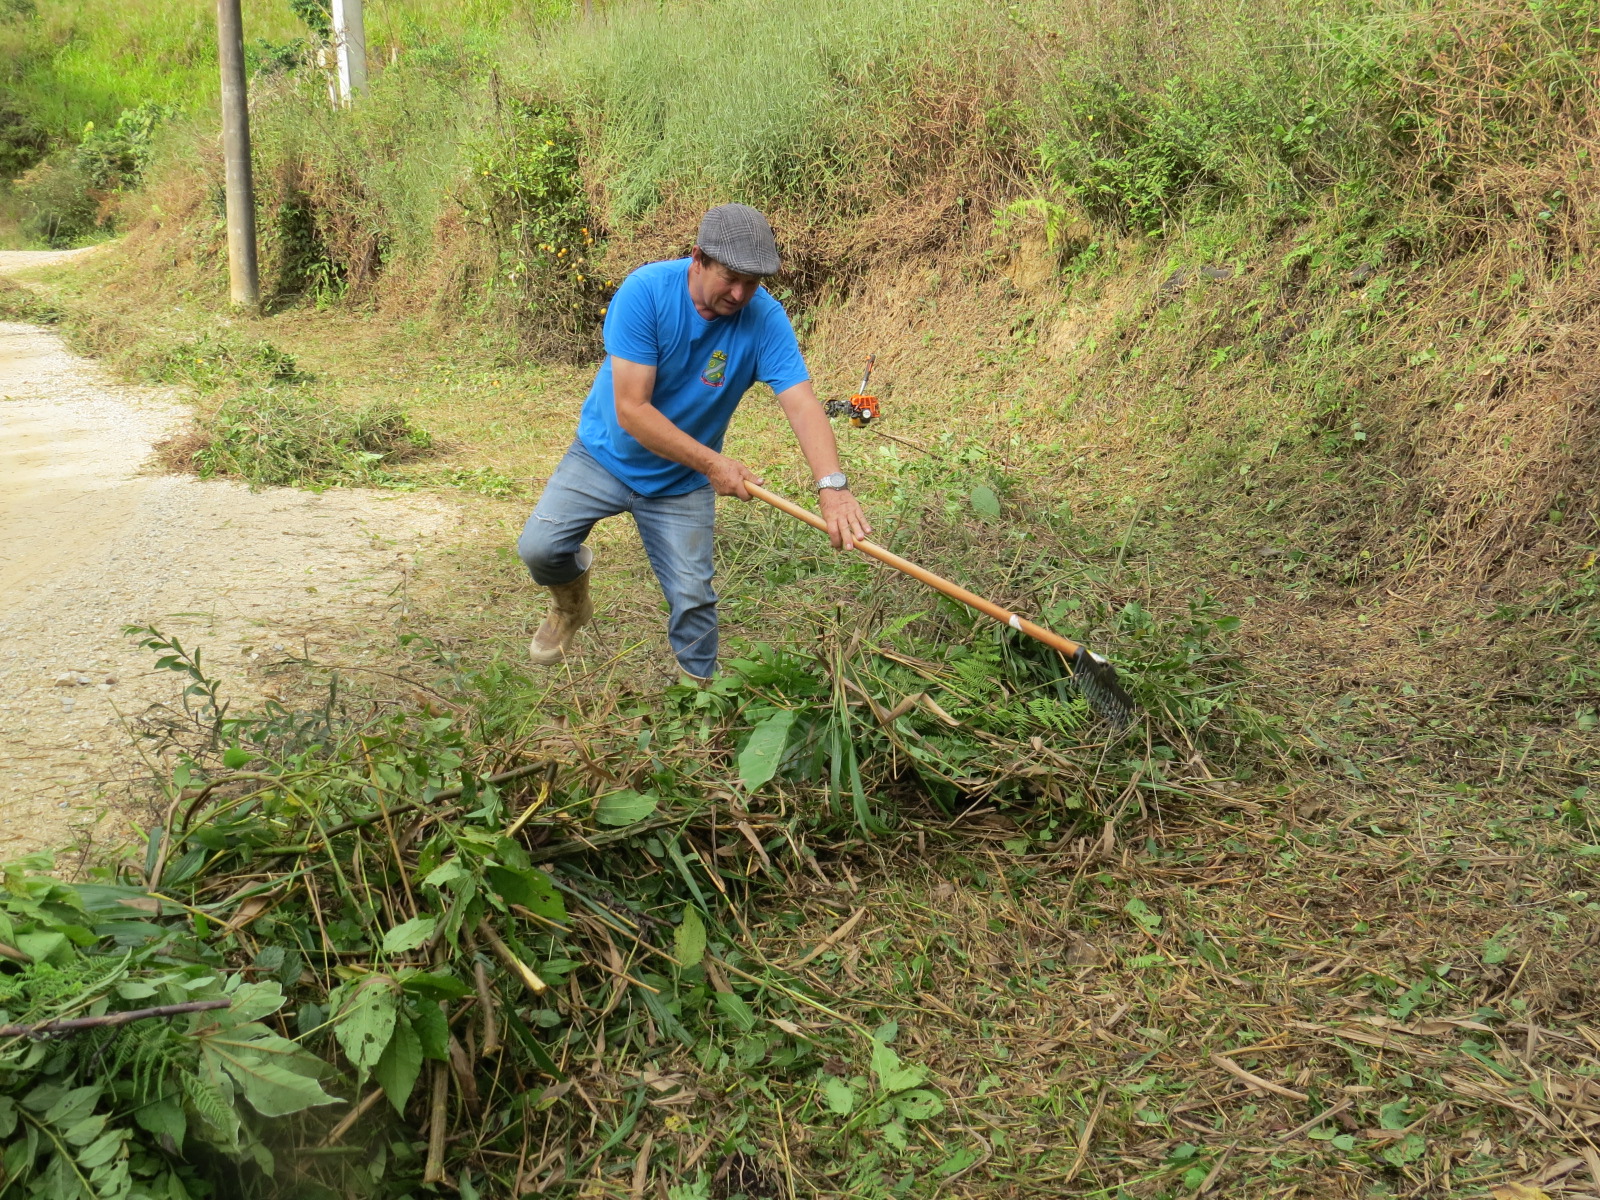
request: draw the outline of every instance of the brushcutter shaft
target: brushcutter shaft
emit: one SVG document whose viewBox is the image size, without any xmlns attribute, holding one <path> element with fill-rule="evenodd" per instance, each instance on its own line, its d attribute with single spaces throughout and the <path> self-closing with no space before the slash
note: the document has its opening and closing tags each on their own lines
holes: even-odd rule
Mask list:
<svg viewBox="0 0 1600 1200">
<path fill-rule="evenodd" d="M 855 539 L 855 546 L 862 552 L 914 578 L 956 600 L 1069 656 L 1079 654 L 1080 645 L 1028 620 L 865 539 Z M 783 497 L 746 481 L 745 486 L 748 492 L 772 506 L 826 533 L 828 529 L 826 522 L 819 516 Z"/>
</svg>

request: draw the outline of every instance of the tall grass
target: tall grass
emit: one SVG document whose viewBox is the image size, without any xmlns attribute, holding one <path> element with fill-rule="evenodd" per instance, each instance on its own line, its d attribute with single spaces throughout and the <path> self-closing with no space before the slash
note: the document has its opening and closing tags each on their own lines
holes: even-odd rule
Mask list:
<svg viewBox="0 0 1600 1200">
<path fill-rule="evenodd" d="M 1011 87 L 1022 60 L 1006 52 L 1009 32 L 1004 20 L 973 0 L 799 0 L 778 6 L 753 0 L 725 0 L 717 5 L 617 6 L 601 22 L 560 24 L 508 68 L 508 76 L 571 108 L 591 135 L 595 173 L 605 179 L 613 218 L 637 218 L 674 190 L 810 208 L 821 198 L 853 193 L 857 211 L 872 202 L 872 188 L 897 175 L 917 147 L 901 140 L 912 111 L 942 93 L 998 96 Z"/>
</svg>

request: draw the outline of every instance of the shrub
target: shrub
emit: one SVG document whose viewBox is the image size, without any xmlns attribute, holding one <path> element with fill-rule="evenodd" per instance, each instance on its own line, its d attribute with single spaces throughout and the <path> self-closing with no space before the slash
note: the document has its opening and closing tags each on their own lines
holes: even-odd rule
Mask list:
<svg viewBox="0 0 1600 1200">
<path fill-rule="evenodd" d="M 86 125 L 77 147 L 57 152 L 27 172 L 17 183 L 17 191 L 31 211 L 24 230 L 54 247 L 69 247 L 115 226 L 115 196 L 138 186 L 150 159 L 154 130 L 172 111 L 169 107 L 148 102 L 122 112 L 115 124 L 99 130 L 92 121 Z"/>
<path fill-rule="evenodd" d="M 0 180 L 11 180 L 36 163 L 43 156 L 48 144 L 47 135 L 30 116 L 5 97 L 0 95 Z"/>
<path fill-rule="evenodd" d="M 100 203 L 92 190 L 90 177 L 67 156 L 58 154 L 35 165 L 17 180 L 16 191 L 28 213 L 23 223 L 24 233 L 55 248 L 69 248 L 92 236 L 100 226 Z"/>
<path fill-rule="evenodd" d="M 491 290 L 513 296 L 520 322 L 530 327 L 534 342 L 550 342 L 558 349 L 587 355 L 592 349 L 611 284 L 591 262 L 597 238 L 580 171 L 580 136 L 569 116 L 562 110 L 530 101 L 506 104 L 506 118 L 477 146 L 472 162 L 479 203 L 473 215 L 491 229 L 499 255 Z"/>
</svg>

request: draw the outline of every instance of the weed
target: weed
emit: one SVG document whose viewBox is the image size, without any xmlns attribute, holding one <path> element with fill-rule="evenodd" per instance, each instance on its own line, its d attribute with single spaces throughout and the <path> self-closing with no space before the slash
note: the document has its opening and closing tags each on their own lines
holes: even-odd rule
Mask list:
<svg viewBox="0 0 1600 1200">
<path fill-rule="evenodd" d="M 491 498 L 500 499 L 526 495 L 528 489 L 516 480 L 492 467 L 477 466 L 473 467 L 448 467 L 431 476 L 428 481 L 441 485 L 460 489 Z"/>
</svg>

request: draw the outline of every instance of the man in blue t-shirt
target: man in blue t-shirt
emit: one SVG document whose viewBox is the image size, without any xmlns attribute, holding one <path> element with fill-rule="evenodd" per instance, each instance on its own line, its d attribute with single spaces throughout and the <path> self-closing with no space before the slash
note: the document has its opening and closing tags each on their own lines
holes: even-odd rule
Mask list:
<svg viewBox="0 0 1600 1200">
<path fill-rule="evenodd" d="M 791 325 L 780 303 L 759 285 L 780 267 L 776 243 L 766 218 L 749 206 L 728 203 L 706 213 L 690 258 L 644 265 L 626 277 L 610 304 L 604 325 L 605 356 L 582 409 L 576 439 L 553 473 L 518 542 L 518 552 L 534 580 L 550 589 L 554 604 L 529 646 L 534 663 L 560 663 L 593 611 L 588 588 L 593 554 L 584 542 L 597 520 L 630 511 L 670 610 L 668 634 L 679 668 L 701 681 L 715 673 L 718 640 L 712 545 L 714 493 L 751 500 L 745 481 L 763 482 L 742 463 L 721 453 L 726 428 L 744 392 L 757 380 L 773 388 L 816 480 L 820 506 L 835 548 L 847 549 L 872 531 L 841 470 L 831 425 L 815 395 Z"/>
</svg>

